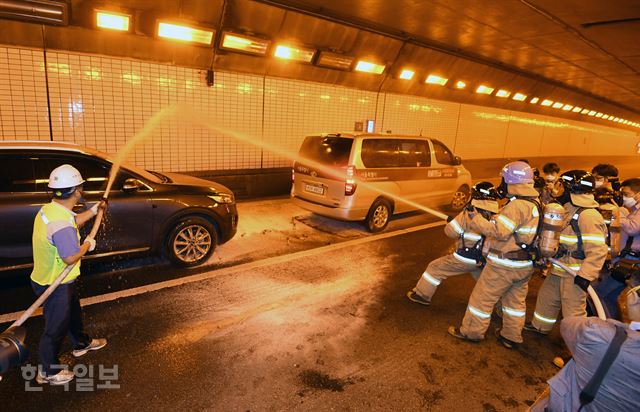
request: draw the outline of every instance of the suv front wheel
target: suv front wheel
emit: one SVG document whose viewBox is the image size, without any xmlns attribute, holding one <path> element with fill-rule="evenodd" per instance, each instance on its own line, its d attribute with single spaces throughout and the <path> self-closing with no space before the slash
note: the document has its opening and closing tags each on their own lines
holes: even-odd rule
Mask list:
<svg viewBox="0 0 640 412">
<path fill-rule="evenodd" d="M 215 229 L 211 223 L 205 219 L 197 216 L 193 216 L 180 219 L 170 232 L 168 237 L 166 250 L 168 258 L 173 262 L 182 266 L 196 266 L 206 261 L 209 257 L 215 248 L 217 243 L 217 235 Z"/>
</svg>

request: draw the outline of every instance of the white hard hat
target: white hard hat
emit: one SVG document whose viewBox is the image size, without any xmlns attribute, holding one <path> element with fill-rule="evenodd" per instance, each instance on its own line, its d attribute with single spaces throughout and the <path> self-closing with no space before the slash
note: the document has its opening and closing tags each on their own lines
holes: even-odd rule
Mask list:
<svg viewBox="0 0 640 412">
<path fill-rule="evenodd" d="M 59 189 L 70 188 L 78 186 L 84 183 L 84 181 L 79 171 L 74 167 L 68 164 L 64 164 L 54 169 L 51 173 L 49 178 L 48 187 L 52 189 Z"/>
</svg>

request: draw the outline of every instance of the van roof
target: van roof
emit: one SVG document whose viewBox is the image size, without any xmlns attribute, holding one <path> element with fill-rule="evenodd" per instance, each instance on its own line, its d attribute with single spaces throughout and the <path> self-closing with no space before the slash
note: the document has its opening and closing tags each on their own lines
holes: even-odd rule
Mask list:
<svg viewBox="0 0 640 412">
<path fill-rule="evenodd" d="M 318 136 L 327 137 L 331 136 L 340 137 L 355 138 L 362 137 L 366 137 L 395 138 L 417 138 L 432 139 L 427 136 L 413 135 L 405 134 L 383 133 L 373 133 L 351 132 L 341 132 L 337 133 L 322 133 Z"/>
</svg>

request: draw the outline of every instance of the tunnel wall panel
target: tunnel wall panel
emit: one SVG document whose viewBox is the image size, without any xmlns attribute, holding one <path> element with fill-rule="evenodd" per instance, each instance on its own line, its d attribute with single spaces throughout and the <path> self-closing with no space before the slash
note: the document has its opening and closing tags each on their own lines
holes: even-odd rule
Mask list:
<svg viewBox="0 0 640 412">
<path fill-rule="evenodd" d="M 17 138 L 24 139 L 28 137 L 32 140 L 50 140 L 46 94 L 46 86 L 44 68 L 44 57 L 41 51 L 26 49 L 0 47 L 0 137 L 5 140 Z"/>
<path fill-rule="evenodd" d="M 207 122 L 207 126 L 186 122 L 175 116 L 164 119 L 146 142 L 137 147 L 129 161 L 149 169 L 187 172 L 259 169 L 287 167 L 292 163 L 285 152 L 296 152 L 305 135 L 324 132 L 351 131 L 357 122 L 376 119 L 376 131 L 430 136 L 441 140 L 465 159 L 571 156 L 626 156 L 635 154 L 638 135 L 632 131 L 548 116 L 445 101 L 418 96 L 381 93 L 312 82 L 220 71 L 215 71 L 213 86 L 207 87 L 205 70 L 120 58 L 55 51 L 46 51 L 51 113 L 51 134 L 49 127 L 43 50 L 0 46 L 0 138 L 4 140 L 25 139 L 75 142 L 115 154 L 160 110 L 167 107 L 183 107 Z M 280 154 L 261 148 L 261 144 L 279 147 Z"/>
</svg>

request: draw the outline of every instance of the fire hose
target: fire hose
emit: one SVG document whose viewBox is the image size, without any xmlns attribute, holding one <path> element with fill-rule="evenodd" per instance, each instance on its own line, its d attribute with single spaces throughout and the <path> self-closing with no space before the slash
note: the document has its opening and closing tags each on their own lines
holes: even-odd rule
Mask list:
<svg viewBox="0 0 640 412">
<path fill-rule="evenodd" d="M 23 363 L 26 359 L 28 355 L 28 350 L 25 345 L 26 331 L 22 326 L 23 324 L 46 300 L 65 279 L 71 270 L 80 262 L 80 258 L 78 261 L 66 267 L 49 287 L 38 298 L 29 308 L 25 310 L 19 318 L 5 331 L 0 336 L 0 374 L 4 373 L 10 369 Z M 102 208 L 99 208 L 91 231 L 88 237 L 95 238 L 100 226 L 104 212 Z M 104 194 L 103 200 L 107 200 L 107 193 Z"/>
<path fill-rule="evenodd" d="M 606 320 L 606 315 L 604 309 L 600 300 L 597 294 L 591 285 L 588 285 L 587 292 L 593 303 L 595 307 L 597 314 L 600 319 Z M 575 277 L 578 275 L 575 271 L 561 262 L 552 258 L 548 260 L 553 264 L 557 266 L 564 270 L 568 273 Z"/>
</svg>

